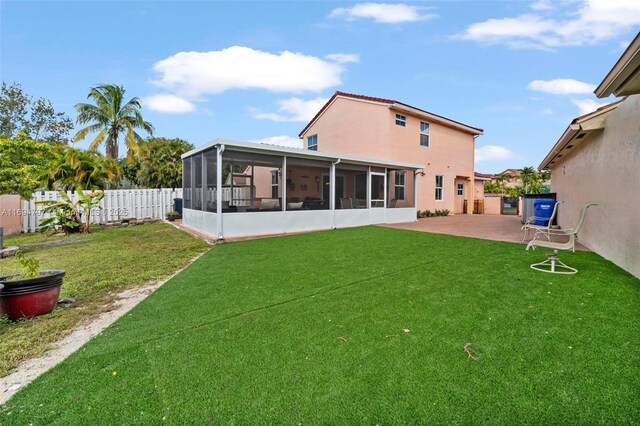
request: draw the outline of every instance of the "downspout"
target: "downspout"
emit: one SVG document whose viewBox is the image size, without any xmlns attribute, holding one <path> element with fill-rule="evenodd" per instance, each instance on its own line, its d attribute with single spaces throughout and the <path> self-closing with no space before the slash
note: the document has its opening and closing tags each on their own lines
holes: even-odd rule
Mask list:
<svg viewBox="0 0 640 426">
<path fill-rule="evenodd" d="M 223 226 L 222 213 L 222 155 L 225 149 L 225 144 L 220 144 L 222 145 L 218 145 L 217 154 L 216 181 L 216 212 L 217 230 L 217 234 L 218 240 L 224 240 Z"/>
<path fill-rule="evenodd" d="M 426 176 L 425 175 L 424 169 L 418 169 L 414 171 L 414 207 L 416 210 L 416 213 L 418 209 L 417 205 L 418 203 L 418 175 L 422 176 Z M 418 220 L 417 218 L 417 214 L 416 215 L 416 221 Z"/>
<path fill-rule="evenodd" d="M 337 159 L 336 161 L 332 162 L 330 182 L 331 182 L 330 193 L 330 207 L 332 211 L 332 229 L 336 229 L 336 222 L 335 189 L 336 175 L 335 171 L 336 165 L 340 164 L 341 159 Z"/>
</svg>

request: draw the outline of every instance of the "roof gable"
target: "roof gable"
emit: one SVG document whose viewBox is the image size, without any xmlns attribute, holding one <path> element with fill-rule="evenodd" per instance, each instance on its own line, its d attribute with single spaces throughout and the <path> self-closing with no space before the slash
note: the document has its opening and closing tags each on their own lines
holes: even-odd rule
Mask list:
<svg viewBox="0 0 640 426">
<path fill-rule="evenodd" d="M 320 117 L 338 97 L 346 99 L 376 103 L 392 109 L 399 110 L 403 112 L 412 114 L 432 120 L 444 125 L 475 135 L 481 135 L 484 131 L 483 129 L 470 126 L 464 124 L 410 105 L 391 99 L 374 97 L 349 93 L 346 92 L 336 91 L 327 102 L 309 122 L 299 134 L 300 138 Z"/>
</svg>

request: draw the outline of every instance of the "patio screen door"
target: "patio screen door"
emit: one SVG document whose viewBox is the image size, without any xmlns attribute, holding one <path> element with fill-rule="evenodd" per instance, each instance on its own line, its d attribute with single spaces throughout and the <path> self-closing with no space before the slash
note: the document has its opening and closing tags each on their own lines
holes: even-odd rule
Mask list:
<svg viewBox="0 0 640 426">
<path fill-rule="evenodd" d="M 385 207 L 386 181 L 386 174 L 384 173 L 371 172 L 370 202 L 370 208 L 381 208 Z"/>
</svg>

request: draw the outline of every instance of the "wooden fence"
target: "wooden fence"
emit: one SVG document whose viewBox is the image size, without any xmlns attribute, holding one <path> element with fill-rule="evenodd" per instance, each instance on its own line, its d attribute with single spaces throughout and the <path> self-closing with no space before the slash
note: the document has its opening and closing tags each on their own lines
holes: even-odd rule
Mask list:
<svg viewBox="0 0 640 426">
<path fill-rule="evenodd" d="M 167 212 L 174 210 L 174 198 L 182 198 L 182 189 L 131 189 L 129 190 L 104 190 L 105 195 L 100 204 L 100 208 L 92 212 L 91 222 L 95 224 L 119 220 L 125 218 L 132 218 L 141 219 L 145 218 L 164 219 Z M 40 201 L 61 199 L 60 194 L 56 191 L 35 192 L 30 201 L 23 200 L 22 214 L 23 218 L 23 232 L 34 232 L 38 230 L 40 221 L 51 215 L 42 213 L 44 206 L 35 204 Z M 77 195 L 73 192 L 67 192 L 73 201 L 77 201 Z"/>
</svg>

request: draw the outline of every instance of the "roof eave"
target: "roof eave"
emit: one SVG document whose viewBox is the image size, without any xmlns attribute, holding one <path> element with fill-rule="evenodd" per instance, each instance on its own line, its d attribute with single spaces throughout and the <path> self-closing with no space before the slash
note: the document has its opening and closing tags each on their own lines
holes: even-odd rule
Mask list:
<svg viewBox="0 0 640 426">
<path fill-rule="evenodd" d="M 580 133 L 587 133 L 603 129 L 605 118 L 625 100 L 623 99 L 600 108 L 592 113 L 586 114 L 573 120 L 539 166 L 537 170 L 542 170 L 548 168 L 550 164 L 573 139 Z"/>
<path fill-rule="evenodd" d="M 616 63 L 598 86 L 594 92 L 598 98 L 605 98 L 613 94 L 617 96 L 629 95 L 634 93 L 625 92 L 625 85 L 632 79 L 640 79 L 640 32 L 634 39 L 627 48 Z"/>
<path fill-rule="evenodd" d="M 484 133 L 483 129 L 472 127 L 444 117 L 404 104 L 397 102 L 388 106 L 393 109 L 411 113 L 418 116 L 423 117 L 431 121 L 434 121 L 447 126 L 478 136 Z"/>
<path fill-rule="evenodd" d="M 340 160 L 350 164 L 357 164 L 384 167 L 394 167 L 419 170 L 420 169 L 426 169 L 425 165 L 421 164 L 390 161 L 384 161 L 376 159 L 331 153 L 313 151 L 262 144 L 257 143 L 224 139 L 214 139 L 206 144 L 181 155 L 181 158 L 189 157 L 211 148 L 222 145 L 246 152 L 267 153 L 274 153 L 281 154 L 292 157 L 330 161 L 335 161 Z"/>
</svg>

